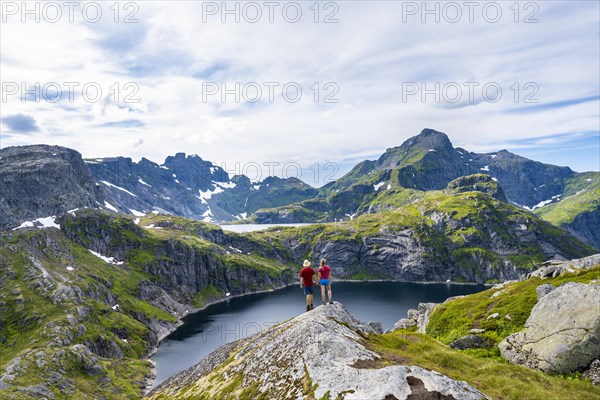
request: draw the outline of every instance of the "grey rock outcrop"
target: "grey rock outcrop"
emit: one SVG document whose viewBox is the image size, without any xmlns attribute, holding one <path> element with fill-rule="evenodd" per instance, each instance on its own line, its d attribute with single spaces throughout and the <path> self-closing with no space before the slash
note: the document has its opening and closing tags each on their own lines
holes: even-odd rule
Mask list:
<svg viewBox="0 0 600 400">
<path fill-rule="evenodd" d="M 396 322 L 392 330 L 406 329 L 410 327 L 417 326 L 417 332 L 424 334 L 426 333 L 426 329 L 429 322 L 429 317 L 431 313 L 438 304 L 436 303 L 419 303 L 418 308 L 416 309 L 409 309 L 407 313 L 407 318 L 402 319 Z"/>
<path fill-rule="evenodd" d="M 195 367 L 183 372 L 157 387 L 149 396 L 174 396 L 183 392 L 189 398 L 204 391 L 211 384 L 211 393 L 218 395 L 223 389 L 234 396 L 245 388 L 254 386 L 260 394 L 268 391 L 270 398 L 303 398 L 306 385 L 313 390 L 315 398 L 321 398 L 329 393 L 330 398 L 347 399 L 409 399 L 412 394 L 419 393 L 427 398 L 468 399 L 486 399 L 485 395 L 466 383 L 454 380 L 438 373 L 414 366 L 397 365 L 379 366 L 380 356 L 362 345 L 360 333 L 365 334 L 373 333 L 368 326 L 354 319 L 340 303 L 323 306 L 248 338 L 218 350 Z M 240 387 L 224 389 L 230 382 L 218 383 L 218 376 L 239 379 Z"/>
<path fill-rule="evenodd" d="M 384 330 L 381 322 L 369 322 L 367 325 L 371 328 L 373 332 L 380 334 L 384 333 Z"/>
<path fill-rule="evenodd" d="M 87 207 L 94 208 L 102 205 L 106 194 L 96 184 L 94 179 L 86 167 L 81 156 L 77 151 L 58 146 L 38 145 L 31 146 L 0 148 L 0 230 L 13 228 L 26 221 L 31 221 L 38 218 L 58 215 L 72 209 Z"/>
<path fill-rule="evenodd" d="M 536 293 L 538 301 L 539 300 L 543 297 L 551 292 L 556 289 L 556 287 L 552 285 L 548 284 L 542 284 L 544 285 L 539 285 L 536 289 Z"/>
<path fill-rule="evenodd" d="M 597 359 L 592 362 L 590 366 L 582 375 L 582 377 L 586 379 L 590 379 L 594 385 L 600 385 L 600 359 Z"/>
<path fill-rule="evenodd" d="M 473 191 L 477 191 L 489 194 L 492 197 L 504 202 L 508 202 L 503 190 L 498 183 L 493 180 L 489 175 L 483 174 L 475 174 L 460 177 L 452 181 L 448 185 L 447 190 L 451 192 L 459 193 Z"/>
<path fill-rule="evenodd" d="M 502 356 L 510 362 L 516 364 L 522 364 L 530 368 L 559 373 L 568 373 L 587 366 L 600 355 L 600 285 L 569 282 L 557 288 L 540 299 L 533 309 L 526 323 L 524 330 L 508 337 L 499 344 Z"/>
<path fill-rule="evenodd" d="M 450 347 L 457 350 L 473 349 L 478 348 L 482 348 L 489 347 L 489 343 L 482 336 L 478 335 L 471 334 L 460 338 L 449 344 Z"/>
<path fill-rule="evenodd" d="M 564 272 L 573 272 L 577 270 L 586 270 L 600 264 L 600 253 L 594 254 L 587 257 L 565 261 L 556 261 L 552 260 L 547 262 L 541 267 L 528 275 L 528 278 L 535 277 L 543 279 L 558 276 Z"/>
</svg>

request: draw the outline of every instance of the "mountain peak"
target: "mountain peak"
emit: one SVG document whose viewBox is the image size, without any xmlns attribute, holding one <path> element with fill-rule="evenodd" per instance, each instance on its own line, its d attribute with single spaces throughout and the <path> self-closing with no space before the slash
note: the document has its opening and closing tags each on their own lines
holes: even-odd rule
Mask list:
<svg viewBox="0 0 600 400">
<path fill-rule="evenodd" d="M 428 135 L 433 136 L 442 136 L 446 138 L 447 138 L 447 135 L 445 133 L 438 131 L 434 129 L 429 128 L 425 128 L 420 132 L 419 136 L 423 135 L 426 136 Z"/>
<path fill-rule="evenodd" d="M 434 130 L 434 129 L 427 128 L 422 130 L 420 134 L 409 139 L 403 143 L 401 147 L 405 148 L 410 147 L 416 147 L 425 150 L 447 151 L 454 149 L 448 137 L 445 133 Z"/>
<path fill-rule="evenodd" d="M 172 156 L 168 156 L 165 160 L 164 165 L 166 165 L 175 161 L 183 162 L 188 161 L 204 162 L 204 160 L 196 154 L 189 155 L 185 155 L 187 154 L 183 152 L 179 152 Z"/>
</svg>

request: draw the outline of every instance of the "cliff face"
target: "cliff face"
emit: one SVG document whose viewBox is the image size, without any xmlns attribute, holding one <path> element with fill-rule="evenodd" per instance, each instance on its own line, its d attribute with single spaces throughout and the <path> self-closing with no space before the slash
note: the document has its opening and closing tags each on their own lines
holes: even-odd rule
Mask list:
<svg viewBox="0 0 600 400">
<path fill-rule="evenodd" d="M 600 205 L 597 208 L 587 211 L 581 213 L 576 216 L 575 217 L 572 222 L 566 223 L 562 225 L 564 228 L 583 241 L 590 244 L 595 248 L 600 250 Z"/>
<path fill-rule="evenodd" d="M 576 258 L 593 254 L 595 250 L 570 235 L 565 231 L 539 219 L 529 213 L 479 192 L 472 192 L 449 194 L 440 192 L 390 212 L 363 215 L 349 222 L 333 224 L 314 225 L 292 229 L 271 230 L 255 233 L 255 237 L 264 237 L 283 242 L 297 265 L 306 256 L 316 262 L 323 256 L 333 268 L 334 276 L 359 279 L 372 278 L 381 278 L 412 281 L 456 281 L 477 282 L 514 279 L 524 275 L 545 260 Z"/>
<path fill-rule="evenodd" d="M 228 233 L 213 225 L 175 217 L 155 215 L 135 219 L 85 209 L 62 217 L 58 222 L 67 236 L 90 249 L 123 260 L 134 259 L 144 260 L 143 269 L 157 278 L 161 287 L 174 293 L 181 302 L 192 302 L 194 294 L 213 287 L 224 293 L 242 293 L 259 288 L 280 286 L 294 281 L 299 266 L 306 257 L 317 263 L 320 258 L 327 258 L 336 277 L 353 279 L 380 278 L 411 281 L 451 281 L 479 282 L 514 279 L 523 276 L 547 259 L 571 259 L 593 254 L 594 250 L 562 230 L 540 220 L 514 207 L 481 193 L 468 192 L 450 195 L 442 194 L 392 212 L 362 216 L 350 222 L 292 228 L 274 228 L 267 231 L 242 234 Z M 265 272 L 262 277 L 255 275 L 259 271 Z"/>
<path fill-rule="evenodd" d="M 84 207 L 97 207 L 103 204 L 106 197 L 87 169 L 79 153 L 73 150 L 58 146 L 37 145 L 31 146 L 5 148 L 0 150 L 0 230 L 12 228 L 26 221 L 32 221 L 38 218 L 58 215 L 72 209 Z"/>
<path fill-rule="evenodd" d="M 154 279 L 155 284 L 168 291 L 180 302 L 191 304 L 195 302 L 197 294 L 207 290 L 219 293 L 242 294 L 253 290 L 273 288 L 288 284 L 292 279 L 291 270 L 281 263 L 287 261 L 277 251 L 269 246 L 249 240 L 239 235 L 228 236 L 218 227 L 177 217 L 167 217 L 153 216 L 145 218 L 137 224 L 130 218 L 89 210 L 84 210 L 62 216 L 59 222 L 65 235 L 82 245 L 101 254 L 107 254 L 120 260 L 132 260 Z"/>
<path fill-rule="evenodd" d="M 381 356 L 365 347 L 364 336 L 376 333 L 370 327 L 354 319 L 340 303 L 319 306 L 314 310 L 255 335 L 219 349 L 194 367 L 175 376 L 159 386 L 150 395 L 149 399 L 192 399 L 196 398 L 217 399 L 228 397 L 235 398 L 277 399 L 298 398 L 373 399 L 412 399 L 418 393 L 424 398 L 465 399 L 483 399 L 488 397 L 465 382 L 457 381 L 435 372 L 414 366 L 403 365 L 397 362 L 392 365 L 380 366 Z"/>
</svg>

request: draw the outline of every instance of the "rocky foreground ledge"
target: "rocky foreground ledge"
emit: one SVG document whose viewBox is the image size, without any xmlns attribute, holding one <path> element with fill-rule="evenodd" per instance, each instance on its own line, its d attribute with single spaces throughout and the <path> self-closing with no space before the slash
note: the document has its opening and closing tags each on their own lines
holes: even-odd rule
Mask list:
<svg viewBox="0 0 600 400">
<path fill-rule="evenodd" d="M 454 380 L 444 375 L 415 366 L 399 365 L 390 365 L 382 367 L 377 362 L 381 357 L 364 346 L 364 336 L 376 333 L 371 327 L 353 318 L 341 303 L 328 304 L 248 338 L 221 347 L 195 366 L 173 377 L 159 386 L 149 394 L 150 399 L 235 398 L 305 399 L 317 398 L 344 399 L 398 399 L 453 399 L 470 400 L 490 398 L 465 382 Z"/>
</svg>

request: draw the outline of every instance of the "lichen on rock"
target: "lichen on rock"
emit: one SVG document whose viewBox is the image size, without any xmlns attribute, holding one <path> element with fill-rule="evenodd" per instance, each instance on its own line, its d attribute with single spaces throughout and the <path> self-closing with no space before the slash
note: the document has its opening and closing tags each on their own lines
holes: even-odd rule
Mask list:
<svg viewBox="0 0 600 400">
<path fill-rule="evenodd" d="M 564 373 L 572 372 L 587 366 L 600 355 L 600 285 L 570 282 L 564 284 L 542 297 L 532 310 L 531 314 L 526 323 L 524 330 L 508 337 L 499 344 L 502 356 L 512 363 L 517 364 L 522 364 L 528 367 L 549 372 Z"/>
</svg>

